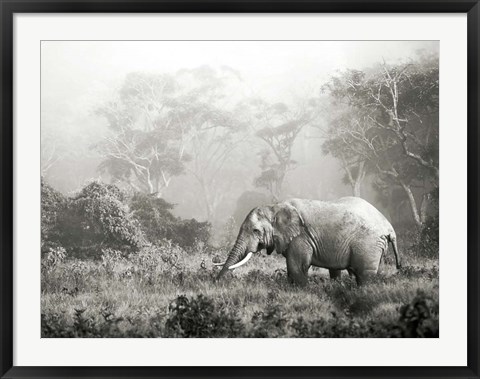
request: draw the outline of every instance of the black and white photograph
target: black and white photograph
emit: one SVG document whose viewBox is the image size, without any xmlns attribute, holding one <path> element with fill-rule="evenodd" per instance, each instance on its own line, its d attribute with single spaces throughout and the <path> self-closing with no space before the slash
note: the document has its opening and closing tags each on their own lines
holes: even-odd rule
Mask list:
<svg viewBox="0 0 480 379">
<path fill-rule="evenodd" d="M 41 338 L 439 338 L 439 42 L 410 40 L 320 41 L 183 41 L 43 40 L 40 45 L 41 59 L 41 268 Z"/>
</svg>

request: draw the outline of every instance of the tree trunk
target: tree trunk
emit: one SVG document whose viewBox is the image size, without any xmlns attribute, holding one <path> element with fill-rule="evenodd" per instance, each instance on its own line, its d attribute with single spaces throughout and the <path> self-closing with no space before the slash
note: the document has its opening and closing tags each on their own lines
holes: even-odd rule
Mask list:
<svg viewBox="0 0 480 379">
<path fill-rule="evenodd" d="M 357 197 L 361 197 L 361 183 L 358 179 L 354 182 L 353 187 L 353 196 Z"/>
<path fill-rule="evenodd" d="M 428 216 L 427 212 L 428 210 L 428 204 L 430 199 L 430 195 L 428 193 L 424 193 L 422 197 L 422 201 L 420 207 L 420 219 L 423 225 L 426 221 Z"/>
<path fill-rule="evenodd" d="M 352 188 L 353 196 L 357 197 L 361 197 L 361 186 L 365 177 L 365 162 L 363 161 L 359 163 L 356 177 L 354 178 L 352 174 L 352 172 L 346 163 L 344 159 L 343 161 L 344 165 L 344 169 L 347 175 L 348 181 L 349 181 Z"/>
<path fill-rule="evenodd" d="M 410 186 L 406 185 L 404 182 L 400 181 L 400 183 L 406 194 L 411 208 L 413 218 L 415 223 L 418 228 L 421 228 L 423 224 L 418 210 L 415 198 L 411 189 Z"/>
</svg>

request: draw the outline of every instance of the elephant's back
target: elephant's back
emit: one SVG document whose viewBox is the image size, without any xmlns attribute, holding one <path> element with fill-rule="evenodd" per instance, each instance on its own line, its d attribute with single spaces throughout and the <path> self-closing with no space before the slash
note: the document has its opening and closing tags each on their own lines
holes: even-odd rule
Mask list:
<svg viewBox="0 0 480 379">
<path fill-rule="evenodd" d="M 374 206 L 366 200 L 356 197 L 344 197 L 332 202 L 333 203 L 344 209 L 344 212 L 348 212 L 362 220 L 369 228 L 377 231 L 381 234 L 389 234 L 394 232 L 393 228 L 387 218 Z"/>
<path fill-rule="evenodd" d="M 333 201 L 306 200 L 300 199 L 293 199 L 289 202 L 302 211 L 313 224 L 326 226 L 327 224 L 334 228 L 348 229 L 353 228 L 364 227 L 375 233 L 379 233 L 380 235 L 389 234 L 394 232 L 393 228 L 385 216 L 375 207 L 366 200 L 356 197 L 344 197 Z"/>
</svg>

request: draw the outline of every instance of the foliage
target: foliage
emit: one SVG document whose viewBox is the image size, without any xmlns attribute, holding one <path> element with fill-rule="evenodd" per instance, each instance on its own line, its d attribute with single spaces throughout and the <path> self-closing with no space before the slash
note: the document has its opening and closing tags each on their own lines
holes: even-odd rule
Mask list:
<svg viewBox="0 0 480 379">
<path fill-rule="evenodd" d="M 126 329 L 121 325 L 127 322 L 133 324 L 132 320 L 127 320 L 122 317 L 115 316 L 107 309 L 103 309 L 101 313 L 103 320 L 99 321 L 94 317 L 85 315 L 87 309 L 83 308 L 75 308 L 74 313 L 73 324 L 67 324 L 60 314 L 41 314 L 41 330 L 42 336 L 53 338 L 91 338 L 118 337 L 135 338 L 154 337 L 158 336 L 158 332 L 153 328 L 147 334 L 142 330 L 132 327 Z M 152 317 L 152 321 L 156 319 Z M 152 325 L 156 325 L 153 321 Z"/>
<path fill-rule="evenodd" d="M 286 333 L 287 326 L 289 321 L 282 309 L 280 305 L 269 305 L 265 311 L 259 311 L 255 312 L 252 318 L 252 330 L 249 336 L 256 338 L 276 338 L 284 336 Z"/>
<path fill-rule="evenodd" d="M 430 338 L 439 336 L 438 321 L 438 313 L 439 309 L 438 302 L 431 297 L 420 291 L 411 303 L 403 305 L 400 310 L 401 315 L 399 321 L 402 328 L 402 336 L 411 338 L 414 337 L 425 337 Z"/>
<path fill-rule="evenodd" d="M 207 244 L 210 236 L 210 224 L 207 222 L 199 222 L 194 219 L 186 220 L 175 217 L 171 212 L 174 206 L 163 199 L 149 195 L 140 193 L 136 193 L 131 200 L 130 207 L 134 217 L 139 221 L 142 231 L 150 242 L 156 244 L 160 243 L 162 240 L 167 239 L 185 248 L 193 249 L 197 243 Z"/>
<path fill-rule="evenodd" d="M 126 203 L 126 195 L 115 186 L 93 181 L 81 189 L 79 193 L 70 198 L 63 198 L 59 210 L 55 215 L 55 223 L 50 229 L 48 234 L 43 235 L 45 245 L 57 244 L 64 247 L 71 255 L 98 257 L 101 249 L 106 247 L 126 251 L 135 251 L 145 241 L 137 223 L 130 214 Z M 51 219 L 53 214 L 51 210 L 52 198 L 50 190 L 44 197 L 42 193 L 42 218 Z"/>
<path fill-rule="evenodd" d="M 47 252 L 42 259 L 41 263 L 41 267 L 42 271 L 50 272 L 55 269 L 58 265 L 64 261 L 66 257 L 66 250 L 62 247 L 58 246 L 53 248 L 49 248 Z"/>
<path fill-rule="evenodd" d="M 141 228 L 150 242 L 155 243 L 159 240 L 166 238 L 172 235 L 173 227 L 177 221 L 175 216 L 170 212 L 175 206 L 161 198 L 137 192 L 132 198 L 130 204 L 130 209 L 135 218 L 140 221 Z"/>
<path fill-rule="evenodd" d="M 189 299 L 185 296 L 179 296 L 175 301 L 170 304 L 169 309 L 170 314 L 165 324 L 166 336 L 171 337 L 196 338 L 215 337 L 235 337 L 243 334 L 244 326 L 234 314 L 223 309 L 218 309 L 212 300 L 201 295 L 193 299 Z"/>
<path fill-rule="evenodd" d="M 56 245 L 60 242 L 61 234 L 60 236 L 59 220 L 66 208 L 67 200 L 62 194 L 54 189 L 45 182 L 42 177 L 41 184 L 41 236 L 42 252 L 49 251 L 50 248 Z"/>
</svg>

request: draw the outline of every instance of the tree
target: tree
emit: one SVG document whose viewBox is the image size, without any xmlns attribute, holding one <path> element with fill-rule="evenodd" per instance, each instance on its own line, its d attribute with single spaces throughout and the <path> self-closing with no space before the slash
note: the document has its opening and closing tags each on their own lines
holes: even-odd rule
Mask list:
<svg viewBox="0 0 480 379">
<path fill-rule="evenodd" d="M 131 73 L 127 76 L 119 92 L 117 99 L 98 109 L 97 114 L 104 116 L 107 120 L 112 134 L 96 146 L 101 153 L 104 159 L 99 168 L 103 172 L 110 174 L 114 181 L 126 183 L 135 189 L 149 193 L 155 193 L 160 197 L 163 188 L 168 187 L 172 178 L 183 173 L 188 156 L 185 152 L 185 138 L 191 125 L 194 109 L 189 105 L 194 95 L 182 90 L 177 78 L 173 75 L 159 74 Z"/>
<path fill-rule="evenodd" d="M 215 70 L 207 66 L 203 66 L 192 70 L 182 70 L 182 77 L 198 95 L 189 105 L 194 108 L 195 116 L 192 121 L 187 147 L 191 157 L 191 161 L 187 166 L 187 170 L 192 174 L 199 186 L 201 196 L 199 200 L 203 203 L 207 220 L 215 219 L 218 207 L 230 189 L 233 179 L 225 168 L 227 163 L 234 159 L 233 152 L 237 146 L 245 140 L 246 123 L 241 120 L 241 115 L 236 105 L 236 100 L 232 87 L 237 89 L 241 85 L 239 74 L 235 71 L 227 67 L 223 67 L 219 70 Z"/>
<path fill-rule="evenodd" d="M 368 131 L 372 126 L 370 121 L 362 114 L 360 109 L 346 105 L 329 124 L 327 130 L 322 130 L 324 141 L 322 148 L 324 154 L 328 154 L 338 159 L 345 174 L 344 181 L 351 186 L 353 196 L 361 197 L 361 187 L 367 174 L 371 169 L 369 164 L 372 158 L 372 141 L 367 137 Z M 331 108 L 335 108 L 335 104 L 330 104 Z"/>
<path fill-rule="evenodd" d="M 268 146 L 260 154 L 261 160 L 260 164 L 261 172 L 259 176 L 254 180 L 254 184 L 258 187 L 267 189 L 274 200 L 279 199 L 282 193 L 285 179 L 287 172 L 293 168 L 296 162 L 292 158 L 292 149 L 296 139 L 304 127 L 309 124 L 315 119 L 316 115 L 315 100 L 309 99 L 300 102 L 293 107 L 289 107 L 283 103 L 269 104 L 258 99 L 251 102 L 255 112 L 254 117 L 257 130 L 256 135 Z"/>
<path fill-rule="evenodd" d="M 138 191 L 154 194 L 160 197 L 163 190 L 169 186 L 172 178 L 188 171 L 199 185 L 200 195 L 197 200 L 203 203 L 207 220 L 213 218 L 225 192 L 227 192 L 224 170 L 225 163 L 231 158 L 231 152 L 242 139 L 242 124 L 237 120 L 235 112 L 235 97 L 230 89 L 232 83 L 238 84 L 239 74 L 226 66 L 216 70 L 207 65 L 192 69 L 182 69 L 173 74 L 150 74 L 136 73 L 128 75 L 119 93 L 119 99 L 99 109 L 99 113 L 106 117 L 114 134 L 107 138 L 98 146 L 104 157 L 100 169 L 112 176 L 113 180 L 126 183 Z"/>
<path fill-rule="evenodd" d="M 438 185 L 438 56 L 420 56 L 416 61 L 404 64 L 390 65 L 384 64 L 367 72 L 363 72 L 350 70 L 333 79 L 326 87 L 332 97 L 348 109 L 347 122 L 343 122 L 327 143 L 325 148 L 339 156 L 343 154 L 352 160 L 374 168 L 378 187 L 396 185 L 402 188 L 409 203 L 415 224 L 420 227 L 425 222 L 430 194 Z M 415 195 L 419 188 L 421 195 Z M 421 196 L 420 206 L 418 200 Z"/>
</svg>

